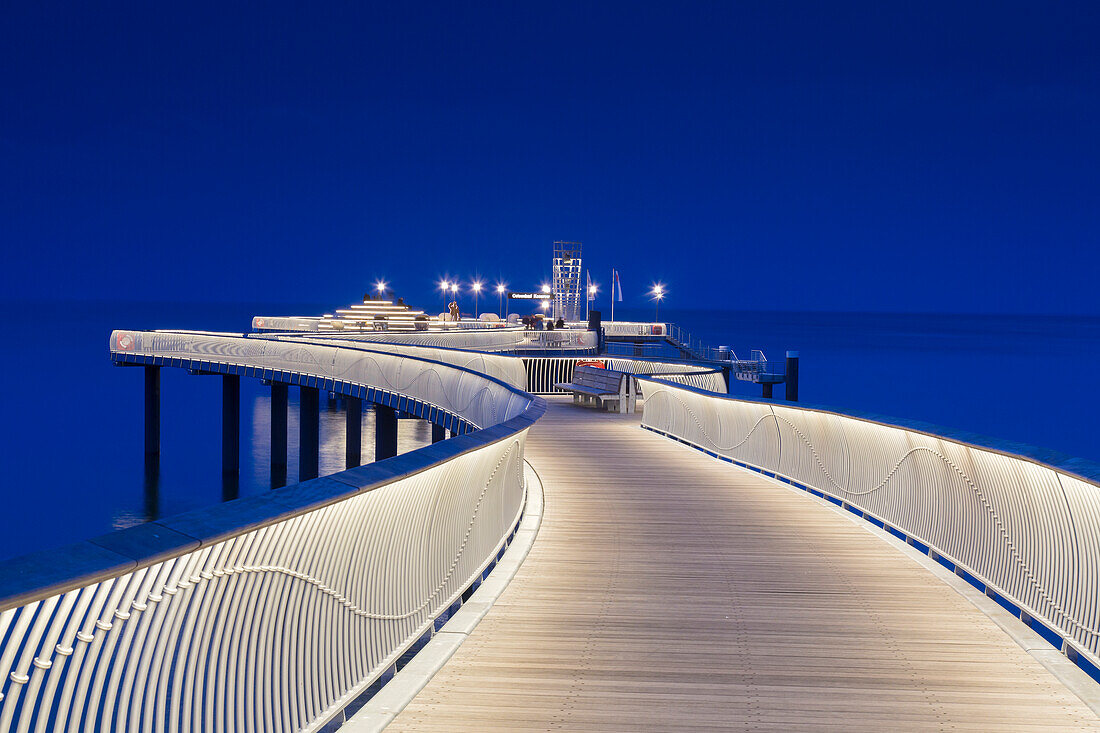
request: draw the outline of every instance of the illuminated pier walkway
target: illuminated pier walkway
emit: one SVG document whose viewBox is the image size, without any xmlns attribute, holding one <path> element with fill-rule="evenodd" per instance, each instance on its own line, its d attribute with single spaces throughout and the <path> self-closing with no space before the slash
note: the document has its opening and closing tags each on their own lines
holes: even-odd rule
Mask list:
<svg viewBox="0 0 1100 733">
<path fill-rule="evenodd" d="M 389 730 L 858 730 L 1100 730 L 1092 710 L 963 594 L 994 603 L 929 559 L 831 504 L 639 428 L 638 416 L 603 413 L 551 397 L 549 411 L 529 433 L 526 454 L 545 484 L 544 518 L 532 550 L 507 589 L 462 646 L 390 726 Z M 1053 648 L 1035 637 L 1035 649 L 1089 689 L 1094 684 Z M 1033 633 L 1005 612 L 1000 620 L 1025 635 Z"/>
<path fill-rule="evenodd" d="M 393 730 L 800 730 L 1100 730 L 1100 466 L 1015 445 L 993 445 L 953 431 L 783 402 L 733 398 L 714 367 L 600 356 L 620 380 L 619 404 L 638 386 L 644 398 L 642 417 L 575 406 L 564 396 L 539 397 L 593 367 L 589 344 L 576 353 L 514 356 L 424 342 L 415 345 L 298 334 L 114 331 L 110 359 L 145 376 L 146 459 L 159 453 L 160 369 L 172 368 L 222 378 L 223 469 L 238 470 L 240 378 L 261 379 L 273 392 L 272 475 L 285 470 L 287 391 L 299 394 L 300 483 L 0 562 L 0 731 L 91 730 L 331 731 L 341 724 L 356 733 L 393 722 Z M 346 470 L 317 478 L 318 398 L 323 390 L 348 402 Z M 395 456 L 397 416 L 431 422 L 434 444 Z M 376 462 L 360 466 L 362 409 L 375 413 Z"/>
</svg>

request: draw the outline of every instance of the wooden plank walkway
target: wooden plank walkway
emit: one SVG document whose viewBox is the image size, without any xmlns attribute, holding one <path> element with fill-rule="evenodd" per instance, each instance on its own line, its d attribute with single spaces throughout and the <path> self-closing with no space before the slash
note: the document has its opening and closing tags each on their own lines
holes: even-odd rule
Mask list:
<svg viewBox="0 0 1100 733">
<path fill-rule="evenodd" d="M 569 404 L 552 398 L 550 411 L 531 432 L 527 454 L 545 484 L 545 517 L 533 549 L 511 585 L 462 647 L 392 724 L 391 730 L 867 730 L 1100 730 L 1095 715 L 1060 682 L 954 590 L 885 541 L 826 510 L 807 497 L 638 428 L 638 416 L 610 414 Z"/>
</svg>

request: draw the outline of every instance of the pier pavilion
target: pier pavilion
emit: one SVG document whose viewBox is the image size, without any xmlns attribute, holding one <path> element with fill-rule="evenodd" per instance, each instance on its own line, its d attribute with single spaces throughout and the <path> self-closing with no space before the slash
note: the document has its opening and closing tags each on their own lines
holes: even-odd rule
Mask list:
<svg viewBox="0 0 1100 733">
<path fill-rule="evenodd" d="M 601 354 L 589 331 L 578 328 L 551 342 L 506 327 L 405 334 L 114 332 L 111 359 L 144 369 L 150 437 L 155 434 L 159 368 L 222 375 L 226 436 L 231 436 L 236 379 L 259 378 L 276 389 L 338 393 L 382 415 L 427 420 L 444 432 L 428 447 L 321 477 L 302 476 L 294 485 L 0 564 L 0 730 L 373 730 L 389 725 L 393 730 L 900 729 L 1099 729 L 1100 472 L 1094 467 L 925 426 L 774 400 L 735 399 L 725 394 L 730 372 L 708 360 L 668 361 Z M 611 413 L 577 405 L 553 391 L 579 361 L 598 362 L 637 381 L 641 413 Z M 307 418 L 298 441 L 308 456 L 312 432 Z"/>
</svg>

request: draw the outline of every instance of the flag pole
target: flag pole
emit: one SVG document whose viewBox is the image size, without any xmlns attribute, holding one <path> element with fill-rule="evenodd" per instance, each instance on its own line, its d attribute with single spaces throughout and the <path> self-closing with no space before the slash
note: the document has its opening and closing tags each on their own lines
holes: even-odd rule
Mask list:
<svg viewBox="0 0 1100 733">
<path fill-rule="evenodd" d="M 613 271 L 611 287 L 611 322 L 614 322 L 614 311 L 615 293 L 616 279 L 615 281 L 616 272 L 613 267 Z"/>
</svg>

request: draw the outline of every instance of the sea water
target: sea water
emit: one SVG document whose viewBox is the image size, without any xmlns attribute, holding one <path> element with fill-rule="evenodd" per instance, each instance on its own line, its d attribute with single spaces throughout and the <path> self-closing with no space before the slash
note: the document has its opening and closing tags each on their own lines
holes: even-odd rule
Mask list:
<svg viewBox="0 0 1100 733">
<path fill-rule="evenodd" d="M 152 519 L 217 503 L 226 495 L 221 476 L 220 378 L 162 369 L 162 454 L 158 479 L 150 488 L 143 466 L 143 370 L 111 366 L 107 342 L 112 329 L 177 328 L 245 332 L 253 315 L 319 314 L 327 309 L 324 304 L 7 303 L 8 324 L 3 347 L 0 422 L 0 559 L 63 545 Z M 1087 317 L 682 311 L 661 309 L 661 321 L 673 321 L 712 345 L 726 345 L 745 358 L 751 349 L 761 349 L 770 360 L 782 362 L 786 350 L 800 351 L 800 401 L 911 418 L 1100 460 L 1094 424 L 1100 401 L 1094 374 L 1100 351 L 1100 318 Z M 269 491 L 269 391 L 256 380 L 243 379 L 242 391 L 240 497 Z M 341 403 L 321 398 L 321 475 L 342 469 L 344 457 L 344 412 Z M 430 443 L 430 427 L 420 420 L 402 420 L 398 426 L 401 453 Z M 297 390 L 291 389 L 288 482 L 297 476 Z M 363 461 L 372 459 L 371 415 L 364 413 Z M 651 311 L 616 308 L 618 318 L 651 320 Z M 759 397 L 760 386 L 734 381 L 733 393 Z"/>
</svg>

